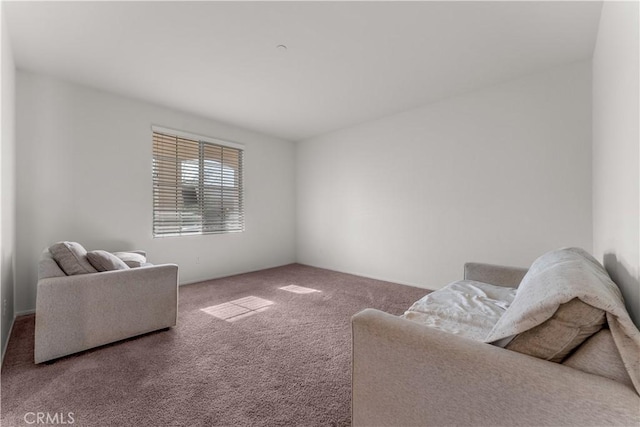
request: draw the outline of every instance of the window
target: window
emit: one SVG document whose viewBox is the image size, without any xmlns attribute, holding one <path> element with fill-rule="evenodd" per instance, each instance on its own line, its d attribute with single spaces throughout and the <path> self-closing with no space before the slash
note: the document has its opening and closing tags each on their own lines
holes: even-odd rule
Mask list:
<svg viewBox="0 0 640 427">
<path fill-rule="evenodd" d="M 153 236 L 157 237 L 234 232 L 244 231 L 243 192 L 243 177 L 242 173 L 243 155 L 242 145 L 225 142 L 153 126 Z"/>
</svg>

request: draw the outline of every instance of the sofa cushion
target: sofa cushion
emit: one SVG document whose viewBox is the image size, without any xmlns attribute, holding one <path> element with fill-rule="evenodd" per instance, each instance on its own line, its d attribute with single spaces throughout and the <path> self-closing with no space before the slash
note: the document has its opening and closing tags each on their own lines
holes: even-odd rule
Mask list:
<svg viewBox="0 0 640 427">
<path fill-rule="evenodd" d="M 140 267 L 146 264 L 146 256 L 140 253 L 136 252 L 116 252 L 112 254 L 121 260 L 128 266 L 131 268 L 135 268 Z"/>
<path fill-rule="evenodd" d="M 510 336 L 514 336 L 505 348 L 543 359 L 558 362 L 592 335 L 599 331 L 606 322 L 604 307 L 611 307 L 610 303 L 600 303 L 613 295 L 618 298 L 619 290 L 611 281 L 603 267 L 585 251 L 578 248 L 566 248 L 546 253 L 535 261 L 523 279 L 513 302 L 486 339 L 488 343 Z"/>
<path fill-rule="evenodd" d="M 66 277 L 66 274 L 64 272 L 53 258 L 48 248 L 43 251 L 40 259 L 38 267 L 38 279 L 57 277 Z"/>
<path fill-rule="evenodd" d="M 601 330 L 606 321 L 604 311 L 593 307 L 576 298 L 566 303 L 561 305 L 551 318 L 539 325 L 514 337 L 505 348 L 539 358 L 556 362 L 560 362 L 573 350 L 594 334 Z"/>
<path fill-rule="evenodd" d="M 91 264 L 100 272 L 118 270 L 124 270 L 129 269 L 129 266 L 123 262 L 120 258 L 116 257 L 115 255 L 103 250 L 95 250 L 87 253 L 87 257 Z"/>
<path fill-rule="evenodd" d="M 568 366 L 588 373 L 605 377 L 625 384 L 633 388 L 632 382 L 622 360 L 611 333 L 610 329 L 603 329 L 591 337 L 562 363 Z"/>
<path fill-rule="evenodd" d="M 76 242 L 71 242 L 66 241 L 62 242 L 59 242 L 51 246 L 49 250 L 53 258 L 64 272 L 67 275 L 74 275 L 92 273 L 96 273 L 97 271 L 87 259 L 87 252 L 82 245 Z"/>
</svg>

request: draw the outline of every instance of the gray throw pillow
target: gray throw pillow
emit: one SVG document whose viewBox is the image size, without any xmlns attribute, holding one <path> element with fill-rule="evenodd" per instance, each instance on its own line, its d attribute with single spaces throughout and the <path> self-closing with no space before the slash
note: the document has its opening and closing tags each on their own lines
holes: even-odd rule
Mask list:
<svg viewBox="0 0 640 427">
<path fill-rule="evenodd" d="M 561 304 L 555 314 L 545 322 L 529 330 L 517 335 L 506 347 L 507 349 L 550 361 L 559 363 L 570 353 L 590 337 L 602 329 L 606 322 L 604 311 L 587 304 L 576 298 L 564 304 Z"/>
<path fill-rule="evenodd" d="M 146 263 L 146 256 L 139 253 L 131 252 L 116 252 L 112 254 L 121 260 L 127 265 L 131 268 L 136 268 L 141 266 Z"/>
<path fill-rule="evenodd" d="M 601 330 L 606 323 L 605 305 L 611 306 L 611 300 L 606 305 L 599 302 L 612 299 L 619 304 L 614 295 L 619 291 L 602 266 L 584 250 L 577 248 L 562 248 L 545 254 L 537 259 L 531 266 L 519 286 L 514 301 L 505 312 L 487 338 L 486 342 L 494 342 L 508 336 L 514 337 L 504 348 L 554 362 L 560 362 L 591 336 Z"/>
<path fill-rule="evenodd" d="M 96 273 L 97 271 L 87 259 L 87 252 L 80 243 L 63 241 L 65 242 L 59 242 L 51 246 L 49 250 L 53 258 L 67 276 L 91 273 Z"/>
<path fill-rule="evenodd" d="M 130 268 L 123 261 L 114 255 L 106 251 L 102 250 L 95 250 L 87 253 L 87 257 L 91 264 L 100 272 L 118 270 L 125 270 Z"/>
</svg>

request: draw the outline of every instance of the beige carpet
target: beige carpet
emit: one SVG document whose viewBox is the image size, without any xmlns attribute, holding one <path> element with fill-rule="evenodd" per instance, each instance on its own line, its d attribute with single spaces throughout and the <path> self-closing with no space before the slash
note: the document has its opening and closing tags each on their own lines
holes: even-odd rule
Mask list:
<svg viewBox="0 0 640 427">
<path fill-rule="evenodd" d="M 1 377 L 2 426 L 31 425 L 38 412 L 81 426 L 344 426 L 350 423 L 350 317 L 363 308 L 373 307 L 398 315 L 428 291 L 295 264 L 288 266 L 180 287 L 179 319 L 177 327 L 91 350 L 42 365 L 33 365 L 33 315 L 17 319 L 8 347 Z"/>
</svg>

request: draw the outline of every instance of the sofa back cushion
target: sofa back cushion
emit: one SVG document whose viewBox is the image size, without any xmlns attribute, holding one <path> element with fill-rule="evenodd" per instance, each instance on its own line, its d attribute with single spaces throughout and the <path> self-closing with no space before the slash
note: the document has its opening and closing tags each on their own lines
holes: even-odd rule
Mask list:
<svg viewBox="0 0 640 427">
<path fill-rule="evenodd" d="M 65 242 L 59 242 L 51 246 L 49 250 L 53 258 L 66 275 L 72 275 L 92 273 L 96 273 L 97 271 L 91 264 L 87 258 L 87 252 L 80 243 L 63 241 Z"/>
<path fill-rule="evenodd" d="M 116 252 L 112 254 L 117 257 L 121 260 L 128 266 L 131 268 L 135 268 L 140 267 L 146 264 L 146 255 L 143 255 L 142 251 L 135 252 Z"/>
<path fill-rule="evenodd" d="M 611 281 L 603 267 L 585 251 L 577 248 L 565 248 L 544 254 L 534 262 L 522 281 L 512 304 L 498 322 L 487 338 L 486 342 L 495 342 L 506 337 L 513 337 L 505 348 L 554 362 L 560 362 L 570 353 L 592 335 L 601 330 L 606 322 L 604 307 L 610 303 L 598 303 L 603 300 L 615 300 L 615 304 L 622 304 L 617 287 Z"/>
<path fill-rule="evenodd" d="M 117 270 L 126 270 L 130 268 L 125 262 L 113 254 L 103 250 L 95 250 L 87 253 L 87 257 L 89 261 L 96 270 L 100 272 L 110 271 Z"/>
<path fill-rule="evenodd" d="M 634 387 L 622 360 L 610 330 L 605 328 L 591 337 L 562 363 L 570 367 L 589 373 L 605 377 L 625 384 Z"/>
<path fill-rule="evenodd" d="M 55 277 L 65 277 L 66 275 L 54 259 L 53 259 L 49 249 L 45 249 L 42 254 L 39 262 L 38 269 L 38 279 L 48 278 Z"/>
<path fill-rule="evenodd" d="M 604 311 L 593 307 L 576 298 L 567 303 L 560 305 L 552 317 L 543 323 L 514 337 L 506 347 L 507 349 L 530 355 L 539 358 L 555 362 L 560 362 L 573 350 L 594 334 L 601 330 L 606 321 Z"/>
</svg>

